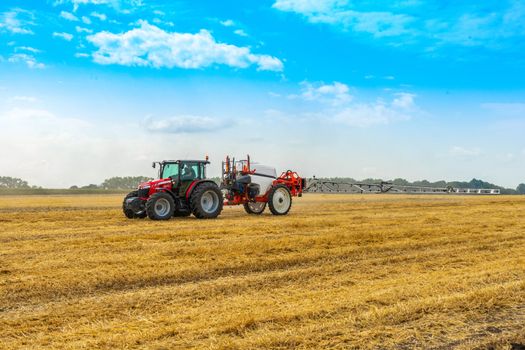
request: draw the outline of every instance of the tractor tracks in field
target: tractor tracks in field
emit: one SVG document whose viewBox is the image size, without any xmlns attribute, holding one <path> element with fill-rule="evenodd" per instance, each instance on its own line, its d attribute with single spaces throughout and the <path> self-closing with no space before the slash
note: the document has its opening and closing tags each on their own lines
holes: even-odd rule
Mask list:
<svg viewBox="0 0 525 350">
<path fill-rule="evenodd" d="M 47 207 L 43 206 L 37 206 L 33 207 L 0 207 L 0 213 L 10 214 L 11 216 L 15 216 L 30 213 L 30 214 L 39 213 L 51 213 L 60 211 L 61 212 L 69 212 L 73 211 L 92 212 L 105 211 L 118 209 L 114 206 L 99 206 L 95 207 L 85 206 L 51 206 Z M 7 220 L 4 216 L 3 221 Z"/>
<path fill-rule="evenodd" d="M 366 336 L 376 330 L 377 335 L 386 334 L 388 328 L 402 325 L 403 327 L 421 332 L 423 336 L 397 344 L 396 348 L 403 349 L 423 348 L 444 350 L 449 349 L 471 340 L 489 336 L 495 332 L 520 330 L 516 323 L 508 327 L 490 327 L 496 318 L 502 322 L 510 319 L 519 320 L 523 317 L 523 313 L 516 313 L 515 308 L 492 306 L 483 309 L 487 312 L 491 312 L 494 320 L 489 323 L 483 317 L 479 317 L 483 320 L 482 327 L 486 332 L 474 331 L 451 325 L 451 332 L 456 331 L 465 333 L 464 338 L 444 345 L 435 345 L 444 341 L 431 334 L 430 329 L 426 329 L 424 319 L 432 319 L 441 313 L 464 312 L 466 306 L 472 303 L 477 304 L 476 299 L 480 293 L 490 293 L 495 300 L 506 298 L 497 294 L 500 290 L 513 291 L 518 291 L 523 288 L 523 282 L 512 281 L 496 286 L 486 286 L 477 291 L 471 291 L 451 293 L 444 296 L 429 296 L 423 299 L 417 297 L 374 308 L 365 309 L 361 306 L 341 305 L 330 308 L 321 308 L 315 311 L 299 312 L 292 315 L 285 315 L 254 319 L 240 320 L 236 323 L 218 331 L 233 336 L 247 337 L 269 331 L 276 328 L 291 327 L 297 333 L 305 335 L 304 341 L 308 343 L 308 333 L 312 334 L 311 323 L 305 325 L 305 321 L 312 321 L 323 326 L 317 326 L 317 333 L 328 332 L 333 329 L 352 329 L 352 336 L 361 333 Z M 338 343 L 337 339 L 329 339 L 332 344 Z M 471 324 L 481 321 L 470 319 Z M 376 340 L 378 348 L 385 348 L 384 343 L 381 347 Z M 344 344 L 345 340 L 341 339 L 339 343 Z M 353 340 L 347 344 L 356 344 Z M 323 347 L 317 342 L 317 347 Z M 383 330 L 377 332 L 378 327 Z"/>
<path fill-rule="evenodd" d="M 492 313 L 482 316 L 477 320 L 470 320 L 469 327 L 473 327 L 473 331 L 460 340 L 449 341 L 437 346 L 429 347 L 430 350 L 446 350 L 456 348 L 468 348 L 481 350 L 484 349 L 508 348 L 517 350 L 525 347 L 525 329 L 523 325 L 525 322 L 525 303 L 515 307 L 502 310 L 495 310 Z"/>
<path fill-rule="evenodd" d="M 269 330 L 282 331 L 284 327 L 292 327 L 297 331 L 304 331 L 303 326 L 304 322 L 322 320 L 320 327 L 328 327 L 333 324 L 335 329 L 352 329 L 356 332 L 366 333 L 368 328 L 373 329 L 378 326 L 394 326 L 403 324 L 407 327 L 418 327 L 418 322 L 434 313 L 458 311 L 464 310 L 469 300 L 475 299 L 476 295 L 485 291 L 496 291 L 500 289 L 513 289 L 519 287 L 523 282 L 510 281 L 499 285 L 487 285 L 478 290 L 473 290 L 465 292 L 459 291 L 443 296 L 435 295 L 422 299 L 416 295 L 393 304 L 383 304 L 378 307 L 367 307 L 368 303 L 347 304 L 335 301 L 331 304 L 318 306 L 313 309 L 297 310 L 290 314 L 284 313 L 256 316 L 252 318 L 237 320 L 230 324 L 217 324 L 210 333 L 235 337 L 245 337 Z M 91 296 L 73 301 L 68 301 L 66 305 L 58 303 L 50 303 L 39 308 L 24 308 L 18 317 L 4 315 L 6 320 L 16 323 L 21 316 L 29 320 L 60 319 L 60 314 L 52 314 L 54 309 L 62 310 L 64 316 L 68 314 L 68 306 L 72 308 L 78 305 L 93 305 L 92 302 L 102 308 L 106 305 L 114 307 L 119 312 L 113 317 L 129 316 L 126 310 L 131 305 L 121 304 L 116 300 L 124 300 L 132 291 L 127 292 L 101 296 Z M 223 286 L 213 286 L 219 289 L 210 294 L 209 286 L 193 286 L 185 293 L 175 292 L 169 300 L 175 298 L 179 299 L 192 298 L 191 292 L 206 295 L 208 301 L 219 295 L 224 298 L 227 294 L 222 292 L 236 290 L 235 294 L 245 293 L 244 289 L 239 289 L 233 278 L 227 278 L 222 281 Z M 281 287 L 280 282 L 285 281 L 285 276 L 275 279 L 261 275 L 257 277 L 260 283 L 266 282 L 279 284 L 279 288 L 286 288 L 286 284 Z M 154 294 L 141 301 L 133 301 L 132 305 L 154 299 Z M 494 312 L 504 312 L 509 310 L 496 307 Z M 56 324 L 53 328 L 58 332 L 63 326 Z M 389 284 L 393 285 L 397 277 L 393 276 Z M 152 306 L 153 310 L 161 305 Z M 494 294 L 497 300 L 499 294 Z M 79 315 L 81 319 L 85 315 Z M 199 292 L 202 288 L 206 289 Z"/>
<path fill-rule="evenodd" d="M 347 271 L 363 271 L 363 269 L 376 269 L 380 266 L 392 266 L 394 270 L 406 265 L 429 265 L 428 271 L 439 270 L 445 265 L 449 268 L 463 268 L 470 263 L 461 258 L 467 252 L 476 251 L 479 256 L 485 256 L 494 258 L 497 252 L 489 250 L 478 250 L 474 247 L 461 245 L 456 242 L 447 242 L 442 246 L 437 246 L 432 241 L 426 244 L 413 245 L 403 250 L 399 247 L 385 248 L 375 251 L 373 247 L 368 247 L 368 251 L 363 251 L 361 247 L 355 247 L 345 250 L 329 249 L 325 251 L 319 251 L 309 257 L 299 256 L 294 256 L 283 259 L 267 261 L 263 258 L 239 265 L 183 271 L 174 275 L 169 274 L 153 276 L 148 278 L 123 276 L 91 283 L 86 285 L 68 285 L 58 288 L 55 284 L 38 291 L 38 285 L 33 289 L 26 291 L 26 298 L 20 299 L 24 291 L 14 285 L 14 290 L 4 289 L 8 294 L 1 298 L 3 305 L 10 305 L 0 310 L 0 314 L 7 313 L 23 308 L 30 308 L 43 303 L 65 302 L 79 298 L 123 292 L 132 292 L 149 288 L 154 288 L 213 282 L 222 279 L 234 279 L 241 280 L 262 275 L 271 280 L 273 274 L 284 274 L 276 279 L 285 281 L 295 273 L 304 281 L 321 275 L 323 271 L 329 275 L 331 270 L 333 275 Z M 497 249 L 506 251 L 515 250 L 517 255 L 525 237 L 517 238 L 498 243 Z M 376 278 L 383 278 L 388 275 L 389 271 L 382 271 Z M 489 244 L 495 244 L 495 239 L 484 243 Z M 370 256 L 370 251 L 374 251 L 374 256 Z M 360 283 L 357 279 L 353 283 Z M 313 273 L 315 269 L 319 273 Z"/>
</svg>

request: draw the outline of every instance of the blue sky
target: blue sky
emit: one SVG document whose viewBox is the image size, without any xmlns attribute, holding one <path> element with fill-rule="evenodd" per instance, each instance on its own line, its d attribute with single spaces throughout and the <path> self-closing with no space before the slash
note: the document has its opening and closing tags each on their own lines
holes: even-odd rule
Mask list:
<svg viewBox="0 0 525 350">
<path fill-rule="evenodd" d="M 338 176 L 449 180 L 479 178 L 512 187 L 525 180 L 525 3 L 513 0 L 496 2 L 399 0 L 390 2 L 331 0 L 206 1 L 117 0 L 71 0 L 27 1 L 4 0 L 0 4 L 0 122 L 4 133 L 0 141 L 0 174 L 21 177 L 36 185 L 56 187 L 97 183 L 110 176 L 151 174 L 150 160 L 211 156 L 213 174 L 217 175 L 222 156 L 251 154 L 255 160 L 282 168 L 294 168 L 306 176 Z"/>
</svg>

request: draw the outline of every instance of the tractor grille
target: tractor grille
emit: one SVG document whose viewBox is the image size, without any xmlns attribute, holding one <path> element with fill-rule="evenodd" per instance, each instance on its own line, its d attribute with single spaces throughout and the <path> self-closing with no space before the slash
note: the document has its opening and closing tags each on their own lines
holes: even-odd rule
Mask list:
<svg viewBox="0 0 525 350">
<path fill-rule="evenodd" d="M 142 198 L 144 197 L 148 197 L 149 191 L 149 187 L 147 188 L 143 188 L 138 190 L 138 196 Z"/>
</svg>

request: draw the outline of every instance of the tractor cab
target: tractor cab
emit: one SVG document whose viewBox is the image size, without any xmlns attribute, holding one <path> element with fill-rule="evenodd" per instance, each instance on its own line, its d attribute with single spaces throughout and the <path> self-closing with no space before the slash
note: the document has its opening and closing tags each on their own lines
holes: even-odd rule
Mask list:
<svg viewBox="0 0 525 350">
<path fill-rule="evenodd" d="M 210 162 L 206 160 L 167 160 L 165 161 L 152 163 L 152 167 L 155 168 L 158 163 L 159 167 L 159 181 L 164 181 L 171 178 L 172 184 L 172 191 L 178 192 L 178 195 L 183 195 L 194 180 L 201 180 L 206 178 L 206 166 Z"/>
</svg>

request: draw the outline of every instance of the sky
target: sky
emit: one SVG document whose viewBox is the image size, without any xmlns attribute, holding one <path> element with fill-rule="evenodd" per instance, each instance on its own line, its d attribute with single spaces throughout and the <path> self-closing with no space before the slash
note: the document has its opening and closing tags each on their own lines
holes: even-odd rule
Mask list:
<svg viewBox="0 0 525 350">
<path fill-rule="evenodd" d="M 326 0 L 208 1 L 110 0 L 1 0 L 0 11 L 0 176 L 20 177 L 37 186 L 57 188 L 98 183 L 112 176 L 155 175 L 150 162 L 159 160 L 210 157 L 209 175 L 219 175 L 221 162 L 226 155 L 242 157 L 249 153 L 253 161 L 276 166 L 278 171 L 292 169 L 306 177 L 317 176 L 421 180 L 468 180 L 476 178 L 513 188 L 525 181 L 525 2 L 517 0 L 485 1 L 408 0 L 376 1 Z"/>
</svg>

